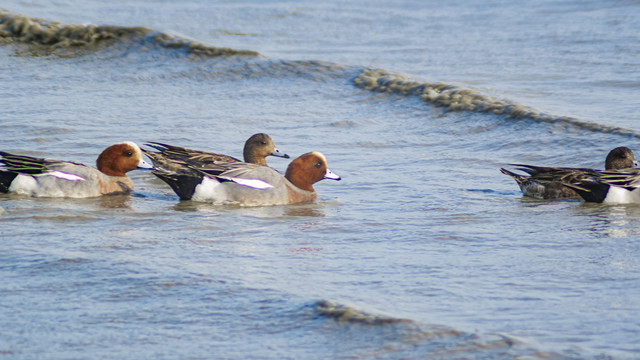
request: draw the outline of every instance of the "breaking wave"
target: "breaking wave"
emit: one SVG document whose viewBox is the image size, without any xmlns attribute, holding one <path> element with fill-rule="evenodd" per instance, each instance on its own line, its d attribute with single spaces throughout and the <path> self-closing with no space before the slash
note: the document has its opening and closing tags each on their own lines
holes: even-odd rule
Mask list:
<svg viewBox="0 0 640 360">
<path fill-rule="evenodd" d="M 355 85 L 369 91 L 400 94 L 407 96 L 416 96 L 425 102 L 456 111 L 466 111 L 490 113 L 516 119 L 528 119 L 541 122 L 554 123 L 562 123 L 582 129 L 595 132 L 618 134 L 640 138 L 640 135 L 631 130 L 619 127 L 587 122 L 575 118 L 563 116 L 554 116 L 515 102 L 489 96 L 475 90 L 459 87 L 455 85 L 439 82 L 420 82 L 399 74 L 380 69 L 373 69 L 369 68 L 362 71 L 353 81 Z"/>
<path fill-rule="evenodd" d="M 410 323 L 413 321 L 406 319 L 402 319 L 367 313 L 348 306 L 343 305 L 327 300 L 323 300 L 316 303 L 316 310 L 320 316 L 321 315 L 341 321 L 374 325 L 398 323 Z"/>
<path fill-rule="evenodd" d="M 108 25 L 87 25 L 63 24 L 53 21 L 32 18 L 0 10 L 0 41 L 7 43 L 19 43 L 48 46 L 54 48 L 85 47 L 103 44 L 110 44 L 116 41 L 127 42 L 133 39 L 150 39 L 160 46 L 170 49 L 177 49 L 196 55 L 213 57 L 222 56 L 260 56 L 258 52 L 253 51 L 214 47 L 199 42 L 186 40 L 175 36 L 157 32 L 145 27 L 124 27 Z"/>
<path fill-rule="evenodd" d="M 371 68 L 359 69 L 333 63 L 314 61 L 282 61 L 267 59 L 256 51 L 217 47 L 163 33 L 144 27 L 125 27 L 106 25 L 86 25 L 64 24 L 53 21 L 32 18 L 0 10 L 0 43 L 16 43 L 47 47 L 52 49 L 73 48 L 123 43 L 133 48 L 135 44 L 150 42 L 159 47 L 207 58 L 239 56 L 261 60 L 250 62 L 241 62 L 240 69 L 221 71 L 229 76 L 250 77 L 288 76 L 314 78 L 319 75 L 323 77 L 344 78 L 357 87 L 373 92 L 398 94 L 417 97 L 426 103 L 453 111 L 465 111 L 496 114 L 512 119 L 527 119 L 539 122 L 561 124 L 588 131 L 621 135 L 640 138 L 640 134 L 625 128 L 583 121 L 572 117 L 552 115 L 512 101 L 493 97 L 479 91 L 441 82 L 428 82 L 418 81 L 406 76 L 386 70 Z"/>
<path fill-rule="evenodd" d="M 378 331 L 377 336 L 386 339 L 379 344 L 384 344 L 378 349 L 369 349 L 369 354 L 361 354 L 363 358 L 419 358 L 442 359 L 464 359 L 468 358 L 489 359 L 582 359 L 594 357 L 583 353 L 579 353 L 576 349 L 559 351 L 547 350 L 525 340 L 510 335 L 499 333 L 481 333 L 461 331 L 448 326 L 423 324 L 412 320 L 392 317 L 365 312 L 358 309 L 329 300 L 322 300 L 315 303 L 315 311 L 318 316 L 334 320 L 342 327 L 365 326 L 371 331 Z M 368 331 L 363 328 L 359 331 Z"/>
</svg>

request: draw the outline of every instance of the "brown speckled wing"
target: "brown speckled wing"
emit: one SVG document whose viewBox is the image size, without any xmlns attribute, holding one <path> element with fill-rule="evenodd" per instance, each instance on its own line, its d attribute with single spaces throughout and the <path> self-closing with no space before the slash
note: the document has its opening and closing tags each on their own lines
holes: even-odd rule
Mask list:
<svg viewBox="0 0 640 360">
<path fill-rule="evenodd" d="M 230 163 L 241 162 L 237 159 L 226 155 L 192 149 L 155 142 L 151 142 L 147 145 L 159 150 L 159 152 L 154 152 L 144 151 L 154 162 L 158 166 L 169 170 L 178 171 L 180 167 L 189 166 L 202 170 L 212 169 L 214 170 L 219 168 L 211 163 L 218 162 Z"/>
</svg>

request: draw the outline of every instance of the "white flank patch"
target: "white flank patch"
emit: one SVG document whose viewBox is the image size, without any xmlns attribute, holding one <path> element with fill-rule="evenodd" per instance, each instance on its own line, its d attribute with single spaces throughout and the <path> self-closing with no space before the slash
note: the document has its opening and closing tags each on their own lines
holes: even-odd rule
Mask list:
<svg viewBox="0 0 640 360">
<path fill-rule="evenodd" d="M 241 185 L 252 188 L 263 190 L 265 190 L 273 187 L 272 185 L 262 180 L 258 179 L 233 178 L 224 178 L 230 180 L 240 185 Z"/>
<path fill-rule="evenodd" d="M 196 185 L 192 199 L 196 201 L 209 201 L 214 200 L 220 197 L 224 198 L 224 194 L 220 192 L 218 186 L 221 184 L 216 180 L 205 176 L 200 184 Z"/>
<path fill-rule="evenodd" d="M 636 189 L 633 191 L 629 191 L 623 188 L 615 186 L 610 186 L 607 194 L 603 202 L 610 204 L 621 204 L 636 203 L 640 203 L 640 190 Z"/>
<path fill-rule="evenodd" d="M 40 174 L 34 175 L 35 176 L 51 176 L 62 179 L 70 181 L 85 181 L 85 179 L 84 178 L 74 174 L 62 172 L 60 171 L 53 171 Z"/>
<path fill-rule="evenodd" d="M 27 195 L 31 195 L 37 192 L 38 188 L 38 184 L 36 180 L 33 176 L 26 174 L 18 174 L 15 179 L 11 183 L 9 190 L 11 192 L 15 192 L 19 194 Z"/>
</svg>

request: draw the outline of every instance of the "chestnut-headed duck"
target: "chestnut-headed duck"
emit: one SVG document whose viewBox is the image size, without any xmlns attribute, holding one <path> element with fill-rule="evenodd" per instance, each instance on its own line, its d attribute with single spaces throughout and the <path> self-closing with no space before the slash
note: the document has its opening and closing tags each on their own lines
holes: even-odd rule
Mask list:
<svg viewBox="0 0 640 360">
<path fill-rule="evenodd" d="M 318 152 L 310 152 L 295 159 L 290 163 L 284 176 L 277 171 L 269 167 L 241 162 L 231 163 L 215 162 L 210 164 L 206 170 L 189 167 L 185 167 L 176 172 L 160 168 L 153 173 L 168 184 L 182 200 L 190 200 L 202 202 L 209 202 L 217 205 L 230 204 L 249 206 L 281 205 L 313 201 L 317 196 L 312 184 L 324 179 L 340 180 L 341 178 L 328 169 L 325 156 Z"/>
<path fill-rule="evenodd" d="M 151 142 L 146 145 L 154 148 L 160 152 L 151 152 L 143 149 L 144 153 L 151 159 L 155 166 L 171 171 L 176 171 L 185 166 L 189 166 L 200 169 L 207 169 L 208 165 L 214 162 L 221 162 L 232 163 L 241 161 L 233 157 L 225 155 L 155 142 Z M 265 157 L 270 156 L 289 158 L 287 154 L 280 152 L 269 135 L 263 133 L 259 133 L 251 136 L 245 143 L 243 152 L 244 162 L 267 166 Z"/>
<path fill-rule="evenodd" d="M 524 196 L 547 200 L 580 198 L 581 196 L 575 189 L 559 181 L 548 181 L 543 169 L 553 169 L 555 168 L 535 167 L 537 171 L 531 170 L 527 165 L 519 166 L 519 170 L 527 172 L 530 176 L 526 176 L 514 173 L 503 168 L 499 169 L 502 173 L 511 176 L 518 184 Z M 631 168 L 639 166 L 632 150 L 626 147 L 617 147 L 609 152 L 606 158 L 605 165 L 605 170 L 619 170 Z M 591 171 L 591 169 L 580 169 Z"/>
<path fill-rule="evenodd" d="M 0 151 L 0 192 L 19 194 L 36 197 L 58 197 L 81 198 L 95 197 L 112 194 L 129 193 L 134 187 L 132 180 L 125 173 L 138 168 L 145 169 L 154 168 L 143 160 L 141 151 L 137 144 L 127 141 L 109 146 L 99 156 L 96 161 L 97 169 L 86 165 L 70 162 L 12 154 Z"/>
</svg>

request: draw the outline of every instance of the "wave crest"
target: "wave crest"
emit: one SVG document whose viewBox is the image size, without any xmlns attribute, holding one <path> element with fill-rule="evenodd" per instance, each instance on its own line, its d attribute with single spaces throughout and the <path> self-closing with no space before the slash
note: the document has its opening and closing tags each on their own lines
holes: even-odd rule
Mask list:
<svg viewBox="0 0 640 360">
<path fill-rule="evenodd" d="M 5 10 L 0 10 L 0 40 L 4 41 L 47 46 L 54 48 L 86 47 L 116 40 L 126 42 L 132 39 L 150 40 L 161 47 L 168 49 L 177 49 L 190 54 L 209 57 L 242 55 L 240 56 L 259 56 L 258 52 L 247 50 L 238 50 L 211 46 L 195 41 L 191 41 L 163 33 L 158 33 L 146 27 L 125 27 L 109 25 L 90 25 L 62 24 L 58 22 L 31 18 L 21 15 L 11 13 Z"/>
<path fill-rule="evenodd" d="M 361 336 L 377 340 L 360 349 L 354 357 L 361 358 L 419 358 L 452 359 L 481 358 L 494 359 L 530 359 L 534 360 L 593 358 L 589 354 L 572 349 L 556 351 L 543 348 L 518 337 L 502 333 L 484 333 L 459 330 L 448 326 L 422 323 L 414 320 L 393 317 L 365 312 L 352 307 L 328 300 L 320 300 L 313 305 L 317 315 L 335 320 L 335 324 L 342 332 L 345 328 L 358 329 L 358 332 L 353 332 L 354 336 Z"/>
<path fill-rule="evenodd" d="M 141 36 L 151 33 L 150 29 L 143 27 L 128 27 L 108 26 L 86 25 L 67 25 L 56 22 L 48 21 L 41 19 L 35 19 L 20 15 L 12 14 L 5 11 L 0 11 L 0 38 L 6 41 L 13 41 L 18 42 L 52 46 L 57 48 L 62 47 L 83 46 L 92 45 L 105 40 L 121 38 L 127 36 Z"/>
<path fill-rule="evenodd" d="M 348 306 L 339 304 L 328 300 L 322 300 L 315 303 L 316 310 L 318 314 L 324 316 L 335 319 L 339 321 L 368 324 L 373 325 L 400 323 L 412 323 L 412 320 L 397 318 L 376 314 L 372 314 L 364 312 Z"/>
<path fill-rule="evenodd" d="M 187 40 L 163 33 L 158 33 L 153 36 L 154 41 L 163 47 L 173 49 L 180 49 L 185 51 L 188 53 L 207 57 L 230 56 L 235 56 L 239 55 L 244 56 L 259 56 L 259 52 L 248 50 L 238 50 L 230 48 L 223 48 L 211 46 L 200 42 Z"/>
<path fill-rule="evenodd" d="M 402 94 L 406 96 L 418 96 L 422 101 L 457 111 L 461 110 L 477 112 L 492 113 L 516 119 L 529 119 L 541 122 L 567 124 L 578 128 L 595 132 L 610 133 L 640 138 L 640 135 L 631 130 L 619 127 L 587 122 L 570 117 L 562 116 L 556 116 L 544 113 L 530 107 L 511 101 L 495 98 L 474 90 L 459 87 L 455 85 L 438 82 L 419 82 L 399 74 L 380 69 L 369 68 L 364 70 L 354 78 L 353 82 L 356 86 L 370 91 Z"/>
</svg>

